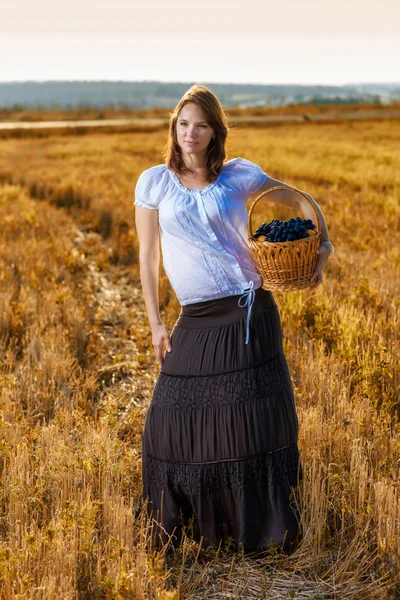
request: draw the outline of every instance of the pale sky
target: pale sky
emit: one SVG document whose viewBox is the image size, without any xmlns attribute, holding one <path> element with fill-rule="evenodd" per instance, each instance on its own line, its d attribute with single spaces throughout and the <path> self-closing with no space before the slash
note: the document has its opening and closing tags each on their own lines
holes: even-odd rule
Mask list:
<svg viewBox="0 0 400 600">
<path fill-rule="evenodd" d="M 150 80 L 192 82 L 341 84 L 363 82 L 400 82 L 400 0 L 382 0 L 375 2 L 356 0 L 277 0 L 273 2 L 246 0 L 239 2 L 235 0 L 184 2 L 117 0 L 111 4 L 97 0 L 74 0 L 45 2 L 41 0 L 4 0 L 0 23 L 0 81 L 47 80 L 117 80 L 131 81 Z"/>
</svg>

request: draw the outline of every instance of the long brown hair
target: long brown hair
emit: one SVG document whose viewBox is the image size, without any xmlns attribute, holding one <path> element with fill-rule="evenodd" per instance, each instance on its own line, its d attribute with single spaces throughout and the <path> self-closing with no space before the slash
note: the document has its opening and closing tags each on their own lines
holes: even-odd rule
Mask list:
<svg viewBox="0 0 400 600">
<path fill-rule="evenodd" d="M 207 87 L 199 84 L 195 84 L 185 92 L 174 110 L 170 115 L 169 132 L 167 143 L 163 153 L 164 160 L 168 168 L 178 173 L 184 173 L 189 170 L 186 166 L 182 157 L 181 149 L 177 141 L 176 130 L 176 125 L 180 112 L 185 105 L 190 102 L 196 103 L 206 112 L 209 125 L 214 129 L 214 139 L 211 139 L 207 149 L 206 160 L 207 176 L 207 180 L 213 182 L 220 173 L 226 157 L 225 144 L 229 129 L 226 116 L 219 100 Z"/>
</svg>

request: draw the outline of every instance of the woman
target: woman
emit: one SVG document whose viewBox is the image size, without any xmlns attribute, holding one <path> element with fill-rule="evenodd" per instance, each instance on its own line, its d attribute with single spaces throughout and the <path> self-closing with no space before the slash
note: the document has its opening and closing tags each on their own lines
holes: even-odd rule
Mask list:
<svg viewBox="0 0 400 600">
<path fill-rule="evenodd" d="M 299 210 L 308 218 L 314 218 L 308 203 L 288 185 L 270 177 L 256 164 L 240 157 L 225 162 L 225 144 L 228 132 L 226 117 L 217 97 L 204 86 L 194 85 L 185 93 L 172 114 L 164 163 L 147 169 L 140 175 L 135 191 L 136 225 L 140 248 L 140 274 L 156 358 L 161 367 L 144 425 L 142 462 L 143 493 L 159 541 L 171 540 L 178 545 L 185 526 L 205 546 L 228 540 L 248 551 L 289 543 L 299 538 L 299 524 L 292 492 L 303 474 L 297 446 L 298 424 L 290 376 L 282 344 L 282 333 L 277 305 L 271 293 L 261 288 L 262 280 L 247 244 L 247 200 L 278 184 L 288 188 L 263 197 Z M 158 298 L 159 233 L 165 270 L 183 308 L 171 334 L 160 318 Z M 307 194 L 319 215 L 323 242 L 318 250 L 319 258 L 313 277 L 313 289 L 321 283 L 323 266 L 332 250 L 324 218 L 315 201 Z"/>
</svg>

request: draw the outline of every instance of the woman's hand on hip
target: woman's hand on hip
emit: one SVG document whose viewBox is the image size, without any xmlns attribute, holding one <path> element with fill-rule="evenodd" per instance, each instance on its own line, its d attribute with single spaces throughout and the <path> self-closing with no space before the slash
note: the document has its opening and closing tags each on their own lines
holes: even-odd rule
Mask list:
<svg viewBox="0 0 400 600">
<path fill-rule="evenodd" d="M 167 351 L 170 352 L 172 351 L 172 347 L 171 340 L 167 327 L 162 323 L 161 323 L 153 328 L 152 329 L 152 342 L 155 355 L 157 361 L 160 365 L 162 367 L 164 360 L 163 349 L 165 341 Z"/>
</svg>

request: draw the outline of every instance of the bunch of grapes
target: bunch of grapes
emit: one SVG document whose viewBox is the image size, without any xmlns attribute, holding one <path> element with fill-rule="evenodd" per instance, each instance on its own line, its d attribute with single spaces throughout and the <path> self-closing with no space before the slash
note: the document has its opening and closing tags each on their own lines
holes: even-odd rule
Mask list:
<svg viewBox="0 0 400 600">
<path fill-rule="evenodd" d="M 289 221 L 280 221 L 279 219 L 275 219 L 268 223 L 263 223 L 257 230 L 254 235 L 254 238 L 258 238 L 263 235 L 262 241 L 275 242 L 280 242 L 293 241 L 309 237 L 311 232 L 312 235 L 316 227 L 311 219 L 303 219 L 299 217 L 289 219 Z"/>
</svg>

